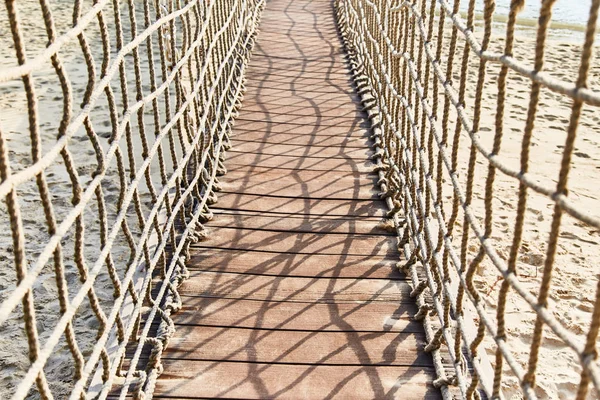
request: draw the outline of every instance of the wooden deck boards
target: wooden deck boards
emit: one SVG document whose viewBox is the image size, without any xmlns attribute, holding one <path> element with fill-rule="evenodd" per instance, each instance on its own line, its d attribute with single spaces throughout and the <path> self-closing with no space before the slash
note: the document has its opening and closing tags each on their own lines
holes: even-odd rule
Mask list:
<svg viewBox="0 0 600 400">
<path fill-rule="evenodd" d="M 434 372 L 430 356 L 424 352 L 425 338 L 421 324 L 410 319 L 416 311 L 405 276 L 394 268 L 399 258 L 397 238 L 381 225 L 387 208 L 378 197 L 366 122 L 357 96 L 353 91 L 334 23 L 331 1 L 271 0 L 267 5 L 249 71 L 244 106 L 236 124 L 226 163 L 229 173 L 222 177 L 218 203 L 212 207 L 216 218 L 206 225 L 210 238 L 191 247 L 190 277 L 180 288 L 184 308 L 173 316 L 177 329 L 163 355 L 164 372 L 158 380 L 154 397 L 163 399 L 226 398 L 348 399 L 391 398 L 406 399 L 441 398 L 433 386 Z"/>
</svg>

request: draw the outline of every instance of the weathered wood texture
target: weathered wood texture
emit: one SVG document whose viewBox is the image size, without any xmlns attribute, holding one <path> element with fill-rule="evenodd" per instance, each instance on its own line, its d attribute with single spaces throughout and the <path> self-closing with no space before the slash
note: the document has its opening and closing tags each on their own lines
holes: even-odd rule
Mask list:
<svg viewBox="0 0 600 400">
<path fill-rule="evenodd" d="M 386 208 L 378 198 L 366 123 L 343 58 L 341 46 L 335 27 L 331 1 L 271 0 L 264 11 L 261 31 L 248 75 L 247 91 L 226 163 L 229 173 L 221 179 L 222 191 L 214 208 L 215 219 L 206 225 L 210 238 L 191 248 L 190 277 L 181 287 L 184 308 L 173 317 L 178 328 L 163 355 L 165 369 L 157 384 L 155 398 L 280 398 L 299 399 L 340 398 L 344 399 L 377 398 L 421 399 L 441 397 L 432 384 L 434 373 L 430 356 L 424 352 L 424 333 L 421 324 L 410 319 L 416 312 L 405 277 L 394 268 L 398 260 L 397 239 L 382 223 Z"/>
</svg>

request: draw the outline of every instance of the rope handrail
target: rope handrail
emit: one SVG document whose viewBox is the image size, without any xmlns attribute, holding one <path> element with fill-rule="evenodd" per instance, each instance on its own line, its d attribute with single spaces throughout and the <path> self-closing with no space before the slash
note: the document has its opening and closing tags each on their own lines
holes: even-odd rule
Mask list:
<svg viewBox="0 0 600 400">
<path fill-rule="evenodd" d="M 24 321 L 30 365 L 0 395 L 23 400 L 35 391 L 40 398 L 106 398 L 111 395 L 142 397 L 151 393 L 161 369 L 160 356 L 173 330 L 170 313 L 181 306 L 177 288 L 187 274 L 185 266 L 190 244 L 203 238 L 203 223 L 211 218 L 210 205 L 214 203 L 219 186 L 218 176 L 224 174 L 224 153 L 229 147 L 229 134 L 244 92 L 244 77 L 264 0 L 163 1 L 95 1 L 84 13 L 80 0 L 73 3 L 73 23 L 59 36 L 57 26 L 65 25 L 64 10 L 54 12 L 47 0 L 42 0 L 37 10 L 29 4 L 6 0 L 5 4 L 18 66 L 0 69 L 0 82 L 22 81 L 27 110 L 21 116 L 29 121 L 32 160 L 12 172 L 10 160 L 16 158 L 22 145 L 9 130 L 0 129 L 0 196 L 6 200 L 6 209 L 0 209 L 0 217 L 10 223 L 13 258 L 17 274 L 11 289 L 0 298 L 0 334 Z M 26 46 L 36 47 L 25 27 L 36 14 L 43 16 L 47 44 L 32 58 L 26 57 Z M 47 61 L 51 61 L 62 92 L 62 103 L 43 94 L 48 82 L 39 76 Z M 53 130 L 44 106 L 62 104 L 60 125 Z M 41 283 L 51 267 L 57 289 L 46 294 L 38 292 Z M 43 206 L 44 219 L 32 223 L 24 213 L 34 212 L 26 201 Z M 73 116 L 73 102 L 83 92 L 80 111 Z M 56 204 L 56 200 L 72 195 L 71 205 Z M 31 243 L 31 236 L 47 230 L 38 243 Z M 96 338 L 91 337 L 87 325 L 94 321 Z M 53 178 L 66 169 L 66 183 Z M 55 316 L 50 310 L 56 298 L 60 307 Z M 124 364 L 126 349 L 136 349 Z M 78 63 L 86 70 L 82 78 L 77 72 Z M 94 62 L 103 60 L 99 75 Z M 132 34 L 130 43 L 123 40 L 126 32 Z M 121 94 L 122 105 L 117 105 L 117 92 Z M 51 326 L 40 332 L 39 323 Z M 62 370 L 49 367 L 62 362 Z"/>
<path fill-rule="evenodd" d="M 502 387 L 508 378 L 516 378 L 524 398 L 536 398 L 536 372 L 545 368 L 538 363 L 544 327 L 549 328 L 559 341 L 578 356 L 581 377 L 576 397 L 585 400 L 592 382 L 595 391 L 600 387 L 600 372 L 596 354 L 596 343 L 600 322 L 600 290 L 596 295 L 589 331 L 585 335 L 573 333 L 549 308 L 548 300 L 562 213 L 566 214 L 588 227 L 598 228 L 600 219 L 567 197 L 567 178 L 582 105 L 598 106 L 599 93 L 586 87 L 600 1 L 592 1 L 576 83 L 555 78 L 543 71 L 543 56 L 554 0 L 542 1 L 536 42 L 535 65 L 531 68 L 513 54 L 516 15 L 525 2 L 513 0 L 505 31 L 504 52 L 489 52 L 495 1 L 484 0 L 483 37 L 481 43 L 474 35 L 474 1 L 469 1 L 466 24 L 460 16 L 460 0 L 454 0 L 452 6 L 443 0 L 393 2 L 382 0 L 336 0 L 338 21 L 357 85 L 372 124 L 383 193 L 391 208 L 390 216 L 401 216 L 402 226 L 399 230 L 406 261 L 399 265 L 411 276 L 427 336 L 444 397 L 453 398 L 452 386 L 458 386 L 461 398 L 504 398 Z M 574 101 L 556 187 L 545 185 L 528 168 L 533 124 L 542 87 Z M 531 293 L 517 275 L 518 250 L 521 244 L 528 189 L 547 198 L 554 206 L 546 257 L 538 293 Z M 509 158 L 499 154 L 506 94 L 506 75 L 509 70 L 530 79 L 532 87 L 519 168 L 511 167 Z M 501 242 L 492 239 L 494 182 L 498 171 L 517 182 L 519 197 L 514 236 L 507 239 L 512 245 L 509 260 L 501 258 L 498 251 Z M 506 301 L 509 290 L 516 292 L 535 314 L 535 325 L 528 359 L 519 358 L 507 343 Z M 487 62 L 500 66 L 497 97 L 497 115 L 490 128 L 495 131 L 493 147 L 488 149 L 480 137 L 482 94 L 487 81 Z M 496 270 L 501 280 L 497 313 L 487 310 L 483 301 L 485 294 L 474 285 L 476 272 L 486 262 Z M 480 212 L 473 207 L 473 189 L 478 156 L 487 162 L 488 175 L 485 182 L 484 210 Z M 476 86 L 473 108 L 468 107 L 465 98 L 470 53 L 477 56 Z M 459 148 L 468 149 L 466 183 L 458 177 Z M 459 38 L 463 47 L 457 79 L 452 71 Z M 470 234 L 478 245 L 475 254 L 469 255 Z M 452 193 L 448 214 L 444 191 Z M 455 120 L 454 136 L 450 136 L 450 114 Z M 488 360 L 484 346 L 496 355 L 493 361 Z M 458 227 L 459 213 L 463 214 L 463 225 Z M 444 48 L 448 53 L 448 60 L 441 57 Z"/>
</svg>

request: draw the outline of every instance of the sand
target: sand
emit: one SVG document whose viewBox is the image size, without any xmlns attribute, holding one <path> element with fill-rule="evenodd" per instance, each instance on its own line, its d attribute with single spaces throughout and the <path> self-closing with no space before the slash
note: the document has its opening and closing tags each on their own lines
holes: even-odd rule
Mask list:
<svg viewBox="0 0 600 400">
<path fill-rule="evenodd" d="M 600 256 L 600 232 L 565 215 L 561 230 L 550 307 L 572 332 L 583 337 L 588 329 L 598 277 L 595 260 Z M 531 152 L 530 171 L 542 182 L 551 183 L 556 181 L 571 103 L 567 98 L 547 90 L 542 90 Z M 584 107 L 572 166 L 569 196 L 577 205 L 595 216 L 600 216 L 599 198 L 600 150 L 596 129 L 600 116 L 593 107 Z M 518 269 L 520 282 L 535 296 L 538 290 L 552 213 L 552 203 L 542 196 L 530 193 Z M 551 333 L 546 333 L 540 357 L 537 394 L 542 398 L 571 398 L 577 389 L 580 368 L 576 355 Z M 0 84 L 0 128 L 8 141 L 10 159 L 14 171 L 31 164 L 25 96 L 19 81 Z M 0 399 L 11 394 L 28 367 L 27 350 L 19 308 L 8 322 L 0 327 Z M 500 156 L 514 167 L 518 167 L 521 135 L 528 103 L 530 84 L 526 79 L 514 73 L 509 73 L 504 139 Z M 47 150 L 54 142 L 60 117 L 62 96 L 57 78 L 49 63 L 35 75 L 43 149 Z M 513 180 L 499 173 L 495 185 L 493 242 L 503 258 L 508 257 L 516 210 L 518 184 Z M 31 182 L 19 187 L 18 194 L 24 223 L 28 261 L 34 263 L 48 237 L 36 185 Z M 535 315 L 519 296 L 510 292 L 507 309 L 509 344 L 520 364 L 526 366 Z M 59 316 L 53 267 L 48 264 L 35 284 L 34 293 L 38 315 L 38 327 L 42 344 L 52 330 Z M 545 69 L 556 78 L 574 81 L 581 47 L 572 40 L 565 40 L 564 32 L 559 38 L 550 38 Z M 5 204 L 0 203 L 0 302 L 15 288 L 15 276 L 12 264 L 12 246 Z M 71 209 L 71 187 L 62 162 L 58 160 L 45 172 L 58 221 Z M 39 53 L 46 44 L 45 31 L 41 23 L 38 3 L 33 0 L 19 0 L 30 57 Z M 62 342 L 45 369 L 56 397 L 62 399 L 69 390 L 72 358 Z M 87 72 L 77 42 L 64 47 L 60 54 L 73 85 L 74 104 L 80 104 L 87 81 Z M 499 66 L 490 64 L 485 88 L 480 134 L 485 143 L 491 144 L 496 103 L 496 78 Z M 96 165 L 94 152 L 84 132 L 80 130 L 68 144 L 85 187 Z M 497 272 L 487 259 L 483 264 L 476 279 L 477 287 L 483 295 L 489 315 L 495 318 L 499 281 Z M 85 303 L 74 322 L 83 354 L 88 356 L 99 324 Z M 93 202 L 86 214 L 86 257 L 92 263 L 100 241 L 96 207 Z M 0 68 L 14 65 L 14 53 L 4 9 L 0 14 Z M 480 155 L 477 161 L 473 208 L 478 216 L 483 216 L 483 198 L 487 163 Z M 64 240 L 64 256 L 70 292 L 75 293 L 80 283 L 73 261 L 73 231 Z M 105 101 L 101 101 L 93 110 L 92 121 L 105 147 L 111 129 Z M 103 185 L 106 202 L 114 216 L 119 187 L 116 170 L 113 164 Z M 71 23 L 71 1 L 58 1 L 53 6 L 56 26 L 59 33 L 67 30 Z M 515 57 L 532 64 L 533 35 L 524 29 L 518 36 Z M 113 289 L 107 274 L 103 271 L 94 286 L 106 311 L 110 308 Z M 463 132 L 459 158 L 459 169 L 462 182 L 466 179 L 469 140 Z M 101 59 L 98 31 L 91 30 L 87 35 L 99 70 Z M 125 242 L 117 243 L 112 256 L 121 268 L 126 262 L 128 254 Z M 507 398 L 520 398 L 515 378 L 507 377 L 503 385 Z M 596 56 L 589 87 L 600 88 L 600 65 Z M 471 73 L 467 92 L 467 105 L 472 107 L 475 88 L 475 74 Z M 456 57 L 455 79 L 459 78 L 462 49 L 460 45 Z M 489 337 L 483 344 L 492 360 L 494 356 L 493 341 Z M 472 238 L 469 248 L 469 260 L 477 253 L 477 242 Z M 457 224 L 455 240 L 460 240 L 462 215 Z M 476 70 L 478 62 L 471 54 L 471 72 Z M 497 51 L 501 49 L 500 37 L 491 48 Z M 134 98 L 132 75 L 130 77 L 130 97 Z M 138 225 L 132 220 L 129 225 L 135 233 Z M 118 82 L 114 80 L 113 89 L 118 93 Z M 142 67 L 147 81 L 147 67 L 144 63 Z M 452 198 L 448 187 L 444 196 Z M 149 125 L 152 115 L 146 115 Z M 455 116 L 451 115 L 452 128 Z"/>
<path fill-rule="evenodd" d="M 583 341 L 588 330 L 599 276 L 596 266 L 600 253 L 600 231 L 564 214 L 560 232 L 550 297 L 550 308 L 556 317 Z M 529 172 L 537 181 L 555 188 L 566 136 L 572 102 L 563 96 L 542 88 L 530 152 Z M 600 175 L 600 148 L 596 131 L 600 117 L 595 107 L 583 106 L 570 174 L 569 196 L 576 206 L 597 218 L 600 214 L 599 202 L 600 189 L 596 183 Z M 539 291 L 554 205 L 549 199 L 530 190 L 528 198 L 524 232 L 517 265 L 519 281 L 536 298 Z M 580 364 L 576 354 L 546 328 L 538 366 L 536 394 L 541 398 L 555 399 L 574 398 L 580 379 Z M 520 151 L 531 87 L 529 79 L 510 71 L 508 77 L 503 139 L 500 154 L 501 160 L 515 170 L 520 169 Z M 502 259 L 507 260 L 510 252 L 517 208 L 519 182 L 498 171 L 494 186 L 492 242 Z M 506 313 L 508 344 L 519 364 L 526 370 L 536 314 L 517 293 L 509 291 Z M 580 33 L 567 34 L 563 31 L 550 35 L 547 45 L 545 71 L 555 78 L 570 82 L 576 81 L 581 51 Z M 500 68 L 499 64 L 488 64 L 486 84 L 484 88 L 479 137 L 491 151 L 493 141 L 497 100 L 497 78 Z M 500 275 L 487 257 L 480 267 L 475 279 L 477 288 L 484 300 L 488 315 L 492 320 L 496 319 L 498 295 L 501 284 Z M 479 219 L 484 217 L 485 182 L 488 172 L 488 161 L 479 153 L 476 164 L 472 208 Z M 518 27 L 514 57 L 533 67 L 535 31 L 530 28 Z M 467 113 L 472 117 L 479 60 L 471 52 L 467 91 Z M 458 169 L 463 191 L 466 186 L 470 139 L 463 130 L 460 140 Z M 517 381 L 504 363 L 503 392 L 508 399 L 522 399 Z M 600 90 L 600 59 L 595 52 L 589 80 L 589 88 Z M 490 51 L 503 52 L 503 36 L 497 35 L 504 26 L 496 26 Z M 461 43 L 455 56 L 454 79 L 457 89 L 463 48 Z M 469 241 L 467 263 L 471 261 L 479 250 L 478 241 L 472 235 Z M 464 216 L 460 213 L 455 229 L 454 242 L 459 249 Z M 492 361 L 495 357 L 495 343 L 488 336 L 483 345 Z M 446 213 L 451 211 L 451 188 L 448 181 L 444 195 L 447 202 Z M 451 138 L 457 116 L 451 113 Z M 593 390 L 588 398 L 597 398 L 598 394 Z M 446 52 L 441 60 L 448 60 Z"/>
</svg>

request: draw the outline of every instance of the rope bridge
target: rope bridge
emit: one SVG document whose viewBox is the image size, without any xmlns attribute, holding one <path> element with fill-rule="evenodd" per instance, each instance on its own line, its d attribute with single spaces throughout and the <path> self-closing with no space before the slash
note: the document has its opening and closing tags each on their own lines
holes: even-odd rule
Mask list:
<svg viewBox="0 0 600 400">
<path fill-rule="evenodd" d="M 224 156 L 244 92 L 244 79 L 264 0 L 144 0 L 36 3 L 5 0 L 0 47 L 11 51 L 0 68 L 3 113 L 16 103 L 15 120 L 0 128 L 0 195 L 6 202 L 0 210 L 1 247 L 0 338 L 29 360 L 7 358 L 12 349 L 2 349 L 4 367 L 14 372 L 0 396 L 54 398 L 151 397 L 162 368 L 161 355 L 175 329 L 170 315 L 183 306 L 177 288 L 186 277 L 190 245 L 205 238 L 204 224 L 211 219 L 220 177 L 225 174 Z M 524 1 L 512 0 L 501 52 L 492 52 L 494 0 L 484 0 L 483 35 L 475 36 L 475 0 L 467 1 L 466 23 L 461 16 L 461 0 L 386 1 L 382 0 L 334 0 L 336 16 L 356 85 L 371 123 L 379 182 L 399 236 L 404 259 L 397 265 L 412 280 L 412 296 L 420 309 L 414 318 L 422 321 L 438 379 L 433 382 L 445 398 L 503 398 L 502 384 L 515 376 L 525 398 L 537 398 L 536 375 L 545 367 L 538 362 L 544 336 L 550 332 L 577 357 L 582 372 L 576 398 L 584 399 L 600 385 L 596 343 L 600 322 L 600 295 L 594 300 L 588 331 L 576 335 L 548 307 L 561 223 L 566 215 L 591 228 L 600 229 L 600 221 L 568 197 L 568 180 L 583 105 L 600 106 L 600 95 L 587 87 L 600 0 L 592 0 L 576 83 L 560 80 L 542 71 L 554 0 L 542 1 L 533 68 L 514 57 L 516 21 Z M 530 170 L 530 150 L 542 89 L 573 101 L 556 185 L 544 185 Z M 531 294 L 518 275 L 527 203 L 533 192 L 552 203 L 553 213 L 539 289 Z M 509 73 L 523 76 L 532 83 L 517 169 L 501 156 Z M 498 241 L 493 239 L 495 189 L 505 177 L 518 185 L 518 203 L 508 259 L 502 258 Z M 506 311 L 511 291 L 525 301 L 536 316 L 533 336 L 525 362 L 512 351 L 507 339 L 510 326 Z M 480 268 L 495 268 L 501 278 L 495 313 L 485 307 L 486 292 L 476 283 Z M 482 122 L 483 92 L 493 76 L 495 80 L 495 125 L 488 127 Z M 483 209 L 473 207 L 477 162 L 486 164 Z M 473 105 L 467 104 L 471 56 L 476 59 Z M 467 154 L 466 179 L 458 174 L 462 154 Z M 491 142 L 481 135 L 485 128 L 494 131 Z M 495 356 L 490 360 L 484 346 Z"/>
</svg>

